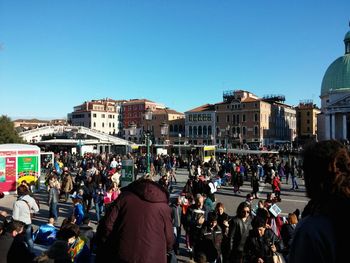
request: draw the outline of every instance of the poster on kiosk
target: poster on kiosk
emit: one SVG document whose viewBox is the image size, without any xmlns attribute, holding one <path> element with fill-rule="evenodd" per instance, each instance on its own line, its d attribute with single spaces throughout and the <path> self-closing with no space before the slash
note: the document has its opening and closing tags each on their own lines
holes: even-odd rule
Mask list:
<svg viewBox="0 0 350 263">
<path fill-rule="evenodd" d="M 40 148 L 36 146 L 32 145 L 20 144 L 0 144 L 0 191 L 6 193 L 15 192 L 17 187 L 21 182 L 25 180 L 32 187 L 34 187 L 40 175 Z"/>
</svg>

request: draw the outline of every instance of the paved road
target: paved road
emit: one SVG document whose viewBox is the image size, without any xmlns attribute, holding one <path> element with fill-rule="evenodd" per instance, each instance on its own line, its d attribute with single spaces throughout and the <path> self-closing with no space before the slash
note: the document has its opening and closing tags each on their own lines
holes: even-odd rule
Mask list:
<svg viewBox="0 0 350 263">
<path fill-rule="evenodd" d="M 289 185 L 286 185 L 283 178 L 281 199 L 283 201 L 277 204 L 282 210 L 282 216 L 287 216 L 289 212 L 293 212 L 297 208 L 302 211 L 308 200 L 305 194 L 304 182 L 298 178 L 299 189 L 295 191 L 290 190 L 291 186 L 289 181 Z M 218 202 L 222 202 L 224 205 L 227 213 L 232 216 L 236 214 L 236 209 L 239 203 L 245 200 L 245 196 L 251 191 L 250 182 L 245 181 L 243 186 L 239 195 L 234 195 L 232 187 L 221 187 L 216 194 L 216 198 Z M 36 228 L 47 221 L 48 217 L 47 194 L 46 192 L 40 192 L 35 195 L 40 201 L 40 213 L 36 215 L 33 221 L 34 228 Z M 188 173 L 186 169 L 177 169 L 177 180 L 178 182 L 174 187 L 172 196 L 179 194 L 186 182 L 188 177 Z M 72 205 L 71 201 L 66 203 L 60 203 L 59 207 L 60 207 L 59 219 L 56 225 L 60 227 L 62 220 L 70 214 L 72 210 Z M 10 212 L 11 214 L 13 202 L 17 199 L 15 195 L 9 195 L 0 200 L 0 210 L 4 210 Z M 265 199 L 268 192 L 271 192 L 271 186 L 262 184 L 261 183 L 260 194 L 261 199 Z M 188 259 L 186 251 L 183 244 L 181 246 L 180 254 L 178 258 L 180 262 L 186 262 Z M 94 218 L 94 210 L 91 214 L 91 218 Z M 252 204 L 256 204 L 258 200 L 254 200 Z M 93 227 L 96 227 L 96 224 L 92 224 Z"/>
</svg>

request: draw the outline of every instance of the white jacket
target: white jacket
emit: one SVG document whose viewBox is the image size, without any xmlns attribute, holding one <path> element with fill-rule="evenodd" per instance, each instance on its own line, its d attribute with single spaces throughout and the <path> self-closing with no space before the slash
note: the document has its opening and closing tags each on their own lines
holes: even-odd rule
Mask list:
<svg viewBox="0 0 350 263">
<path fill-rule="evenodd" d="M 39 210 L 39 208 L 34 198 L 33 199 L 30 195 L 27 195 L 20 197 L 14 202 L 13 209 L 13 214 L 12 216 L 14 220 L 20 221 L 28 225 L 32 223 L 31 217 L 31 213 L 37 213 Z"/>
</svg>

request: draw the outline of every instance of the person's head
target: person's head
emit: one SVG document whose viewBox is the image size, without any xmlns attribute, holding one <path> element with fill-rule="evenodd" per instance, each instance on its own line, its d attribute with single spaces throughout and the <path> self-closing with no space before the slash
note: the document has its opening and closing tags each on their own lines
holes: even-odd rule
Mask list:
<svg viewBox="0 0 350 263">
<path fill-rule="evenodd" d="M 224 204 L 220 202 L 219 201 L 216 205 L 216 209 L 215 209 L 218 214 L 221 215 L 224 213 L 225 207 L 224 209 Z"/>
<path fill-rule="evenodd" d="M 54 225 L 55 221 L 55 219 L 51 217 L 52 218 L 49 218 L 48 222 L 49 224 Z"/>
<path fill-rule="evenodd" d="M 238 205 L 236 213 L 239 218 L 244 218 L 249 216 L 250 214 L 250 205 L 246 202 L 242 202 Z"/>
<path fill-rule="evenodd" d="M 27 195 L 30 193 L 28 187 L 25 185 L 22 184 L 17 187 L 17 192 L 18 196 L 22 196 Z"/>
<path fill-rule="evenodd" d="M 198 205 L 203 205 L 204 201 L 204 199 L 205 199 L 203 195 L 199 194 L 197 194 L 195 199 L 195 203 Z"/>
<path fill-rule="evenodd" d="M 25 225 L 23 222 L 15 220 L 11 220 L 13 221 L 9 223 L 8 230 L 12 235 L 13 237 L 17 236 L 17 235 L 22 233 Z"/>
<path fill-rule="evenodd" d="M 296 224 L 298 223 L 298 219 L 296 215 L 293 213 L 289 213 L 288 216 L 288 222 L 291 224 Z"/>
<path fill-rule="evenodd" d="M 78 237 L 80 233 L 80 230 L 78 225 L 70 223 L 65 224 L 60 230 L 58 234 L 58 236 L 60 240 L 64 240 L 68 242 L 68 244 L 72 244 Z"/>
<path fill-rule="evenodd" d="M 266 226 L 266 222 L 265 218 L 259 217 L 261 216 L 258 216 L 254 217 L 254 218 L 252 222 L 252 226 L 253 228 L 259 236 L 263 236 L 265 232 Z"/>
<path fill-rule="evenodd" d="M 305 148 L 303 155 L 303 167 L 306 190 L 308 197 L 312 200 L 317 201 L 327 199 L 331 196 L 345 197 L 350 198 L 350 157 L 347 148 L 339 142 L 334 140 L 328 140 L 314 143 Z"/>
</svg>

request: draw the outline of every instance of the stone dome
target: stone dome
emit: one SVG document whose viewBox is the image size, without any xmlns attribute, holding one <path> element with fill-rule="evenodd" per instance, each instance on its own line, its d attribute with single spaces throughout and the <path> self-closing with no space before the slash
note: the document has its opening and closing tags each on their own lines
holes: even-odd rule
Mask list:
<svg viewBox="0 0 350 263">
<path fill-rule="evenodd" d="M 330 65 L 326 71 L 322 81 L 321 90 L 321 97 L 328 95 L 331 91 L 332 93 L 337 92 L 350 92 L 350 35 L 350 31 L 344 36 L 345 50 L 345 55 L 337 59 Z"/>
</svg>

